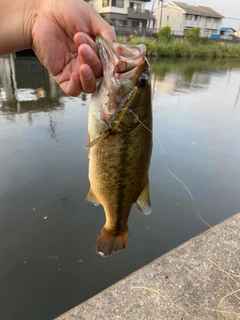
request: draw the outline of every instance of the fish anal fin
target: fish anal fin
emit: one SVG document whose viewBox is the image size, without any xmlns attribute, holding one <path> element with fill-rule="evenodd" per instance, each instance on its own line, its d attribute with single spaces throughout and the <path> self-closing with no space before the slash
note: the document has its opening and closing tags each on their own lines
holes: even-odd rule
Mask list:
<svg viewBox="0 0 240 320">
<path fill-rule="evenodd" d="M 118 252 L 126 248 L 128 240 L 128 229 L 124 230 L 122 233 L 115 235 L 112 231 L 108 230 L 104 227 L 103 228 L 97 238 L 96 245 L 96 251 L 100 256 L 105 257 L 109 256 L 113 253 Z"/>
<path fill-rule="evenodd" d="M 146 215 L 148 215 L 152 212 L 150 199 L 149 188 L 149 182 L 147 179 L 147 182 L 139 197 L 135 203 L 135 204 L 140 211 Z"/>
<path fill-rule="evenodd" d="M 92 191 L 91 187 L 86 198 L 86 201 L 88 201 L 92 203 L 96 206 L 100 205 L 100 203 L 97 199 Z"/>
</svg>

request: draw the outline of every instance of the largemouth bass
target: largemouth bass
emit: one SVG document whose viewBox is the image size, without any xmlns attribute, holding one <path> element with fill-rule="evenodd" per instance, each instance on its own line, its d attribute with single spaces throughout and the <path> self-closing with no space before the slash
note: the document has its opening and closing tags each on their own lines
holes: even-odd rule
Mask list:
<svg viewBox="0 0 240 320">
<path fill-rule="evenodd" d="M 144 45 L 137 45 L 131 46 L 116 44 L 115 48 L 110 47 L 101 36 L 97 36 L 96 41 L 103 66 L 103 76 L 96 90 L 92 95 L 89 109 L 88 132 L 89 165 L 90 190 L 86 199 L 94 204 L 103 206 L 106 218 L 106 222 L 97 239 L 96 246 L 97 253 L 103 256 L 107 256 L 126 248 L 128 240 L 128 219 L 133 202 L 145 214 L 151 213 L 148 173 L 152 148 L 152 118 L 151 95 L 150 67 L 146 57 L 146 49 Z"/>
</svg>

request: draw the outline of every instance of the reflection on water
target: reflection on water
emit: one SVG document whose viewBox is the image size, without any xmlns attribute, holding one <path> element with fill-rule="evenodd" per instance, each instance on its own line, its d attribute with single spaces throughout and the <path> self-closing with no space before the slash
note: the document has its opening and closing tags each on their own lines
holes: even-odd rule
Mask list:
<svg viewBox="0 0 240 320">
<path fill-rule="evenodd" d="M 46 112 L 57 109 L 65 109 L 61 99 L 65 95 L 45 68 L 43 68 L 36 58 L 22 58 L 14 59 L 12 54 L 0 59 L 0 98 L 1 114 L 9 120 L 13 120 L 16 113 L 28 113 L 41 111 Z M 202 60 L 198 61 L 192 60 L 187 61 L 163 59 L 163 61 L 153 60 L 151 63 L 152 72 L 153 92 L 158 91 L 162 94 L 172 94 L 175 92 L 183 92 L 187 90 L 208 90 L 212 77 L 222 76 L 239 67 L 239 62 L 235 60 Z M 87 101 L 87 95 L 83 93 L 81 96 L 82 101 Z M 239 100 L 240 92 L 240 86 L 236 98 L 236 105 Z"/>
<path fill-rule="evenodd" d="M 83 147 L 87 141 L 87 124 L 89 95 L 82 94 L 79 98 L 65 96 L 43 67 L 34 59 L 0 58 L 0 256 L 0 307 L 2 319 L 51 319 L 88 298 L 183 242 L 207 229 L 195 214 L 191 200 L 187 192 L 164 168 L 161 150 L 155 139 L 150 171 L 152 214 L 146 217 L 133 207 L 129 223 L 131 241 L 126 250 L 105 260 L 97 256 L 94 249 L 96 235 L 104 222 L 104 212 L 100 206 L 95 208 L 85 200 L 89 188 L 87 151 Z M 239 192 L 240 188 L 240 131 L 240 62 L 234 60 L 208 61 L 158 60 L 152 62 L 154 95 L 153 106 L 154 132 L 161 140 L 167 165 L 191 190 L 200 214 L 212 226 L 240 210 Z"/>
<path fill-rule="evenodd" d="M 12 112 L 16 112 L 15 107 L 19 106 L 18 112 L 35 111 L 30 109 L 29 101 L 38 101 L 38 109 L 42 110 L 46 109 L 46 102 L 51 100 L 56 102 L 58 106 L 59 99 L 63 95 L 61 91 L 47 71 L 47 70 L 42 67 L 35 58 L 21 59 L 14 59 L 12 54 L 0 59 L 1 83 L 2 83 L 1 94 L 1 104 L 4 106 L 8 106 Z"/>
<path fill-rule="evenodd" d="M 210 84 L 213 76 L 215 77 L 220 76 L 220 77 L 225 75 L 239 65 L 239 62 L 235 60 L 212 60 L 202 60 L 198 61 L 192 60 L 187 61 L 183 60 L 169 60 L 163 59 L 159 64 L 159 60 L 153 61 L 151 65 L 154 73 L 153 78 L 154 91 L 156 90 L 162 93 L 171 94 L 175 92 L 182 92 L 196 90 L 208 90 Z"/>
<path fill-rule="evenodd" d="M 14 55 L 10 54 L 5 56 L 0 59 L 0 104 L 1 116 L 8 121 L 16 122 L 16 114 L 25 114 L 25 119 L 29 124 L 33 124 L 33 113 L 38 112 L 44 112 L 48 113 L 49 123 L 49 131 L 52 137 L 56 139 L 56 130 L 54 126 L 55 124 L 50 113 L 56 110 L 63 113 L 64 109 L 64 104 L 61 98 L 66 96 L 45 68 L 43 68 L 36 58 L 31 57 L 14 59 Z M 81 94 L 82 101 L 86 101 L 86 94 Z"/>
</svg>

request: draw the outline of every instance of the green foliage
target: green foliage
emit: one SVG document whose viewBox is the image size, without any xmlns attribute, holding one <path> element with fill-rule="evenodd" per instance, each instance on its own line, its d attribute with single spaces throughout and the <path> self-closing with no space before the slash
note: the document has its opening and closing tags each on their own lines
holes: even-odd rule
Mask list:
<svg viewBox="0 0 240 320">
<path fill-rule="evenodd" d="M 200 40 L 201 43 L 204 44 L 211 44 L 212 42 L 210 38 L 205 36 L 206 37 L 202 37 Z"/>
<path fill-rule="evenodd" d="M 118 38 L 117 41 L 119 43 L 126 43 L 135 45 L 140 44 L 145 44 L 147 51 L 147 55 L 153 57 L 170 57 L 175 58 L 179 57 L 190 58 L 236 58 L 240 59 L 240 46 L 235 44 L 220 42 L 216 42 L 210 39 L 207 40 L 203 38 L 205 40 L 199 42 L 194 45 L 185 39 L 175 39 L 170 42 L 158 41 L 152 39 L 140 38 L 142 37 L 136 38 L 131 37 L 131 39 L 125 38 Z"/>
<path fill-rule="evenodd" d="M 165 43 L 167 42 L 158 43 L 156 47 L 156 50 L 159 56 L 168 57 L 181 57 L 186 56 L 186 53 L 184 47 L 184 43 L 181 41 L 175 41 L 177 42 Z"/>
<path fill-rule="evenodd" d="M 171 32 L 171 27 L 168 25 L 163 27 L 158 31 L 157 36 L 157 40 L 160 42 L 170 42 L 173 38 L 173 36 Z"/>
<path fill-rule="evenodd" d="M 136 30 L 134 30 L 133 34 L 133 38 L 138 38 L 139 36 L 138 31 Z"/>
<path fill-rule="evenodd" d="M 193 44 L 200 42 L 201 37 L 200 36 L 200 28 L 192 28 L 188 30 L 186 35 L 186 39 L 191 43 L 195 43 Z"/>
</svg>

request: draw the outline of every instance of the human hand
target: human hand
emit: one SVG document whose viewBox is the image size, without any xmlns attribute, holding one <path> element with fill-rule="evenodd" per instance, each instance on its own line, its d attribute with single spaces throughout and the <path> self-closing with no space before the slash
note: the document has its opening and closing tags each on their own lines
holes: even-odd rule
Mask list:
<svg viewBox="0 0 240 320">
<path fill-rule="evenodd" d="M 102 65 L 99 58 L 96 45 L 93 38 L 98 34 L 102 35 L 110 45 L 116 40 L 114 31 L 110 26 L 92 7 L 82 0 L 44 0 L 40 2 L 39 8 L 35 12 L 35 17 L 32 29 L 32 48 L 40 61 L 47 68 L 64 92 L 69 95 L 76 96 L 83 92 L 90 93 L 94 91 L 96 87 L 96 79 L 102 75 Z"/>
</svg>

